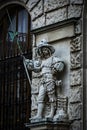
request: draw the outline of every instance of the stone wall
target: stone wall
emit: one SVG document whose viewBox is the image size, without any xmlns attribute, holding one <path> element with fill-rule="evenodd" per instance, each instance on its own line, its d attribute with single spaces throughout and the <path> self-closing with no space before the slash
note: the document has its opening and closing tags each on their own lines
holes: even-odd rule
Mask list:
<svg viewBox="0 0 87 130">
<path fill-rule="evenodd" d="M 70 83 L 69 96 L 68 94 L 69 99 L 68 106 L 69 120 L 73 121 L 72 122 L 71 126 L 71 130 L 79 130 L 81 129 L 82 115 L 82 109 L 83 111 L 82 104 L 82 94 L 83 90 L 82 73 L 83 73 L 82 66 L 82 22 L 81 20 L 82 16 L 83 4 L 83 0 L 31 0 L 27 1 L 26 5 L 31 16 L 32 22 L 32 30 L 38 29 L 45 26 L 54 24 L 60 22 L 66 21 L 70 19 L 75 18 L 77 19 L 76 23 L 74 26 L 75 33 L 73 37 L 71 38 L 70 47 Z"/>
<path fill-rule="evenodd" d="M 74 36 L 71 40 L 70 45 L 70 87 L 69 100 L 68 105 L 69 103 L 68 111 L 69 115 L 69 119 L 73 122 L 71 126 L 71 130 L 80 130 L 82 126 L 81 127 L 82 117 L 82 95 L 83 90 L 82 73 L 83 73 L 82 68 L 82 22 L 81 20 L 82 16 L 83 4 L 83 0 L 46 0 L 30 0 L 27 2 L 27 6 L 29 11 L 31 15 L 32 23 L 32 29 L 36 29 L 60 22 L 74 18 L 78 19 L 74 27 L 75 32 Z"/>
<path fill-rule="evenodd" d="M 30 0 L 28 1 L 26 6 L 27 6 L 29 11 L 31 15 L 32 21 L 32 29 L 34 29 L 42 27 L 48 25 L 53 24 L 60 21 L 66 20 L 72 18 L 80 18 L 82 14 L 82 8 L 83 0 L 54 0 L 56 1 L 52 0 Z"/>
<path fill-rule="evenodd" d="M 80 130 L 82 126 L 81 126 L 83 119 L 82 115 L 83 107 L 83 85 L 83 81 L 82 74 L 83 76 L 82 61 L 82 56 L 83 52 L 82 47 L 83 47 L 82 42 L 82 22 L 83 4 L 83 0 L 19 0 L 19 2 L 23 4 L 27 9 L 29 12 L 31 16 L 31 21 L 32 25 L 31 26 L 31 30 L 39 29 L 46 26 L 51 25 L 65 21 L 66 21 L 73 18 L 76 19 L 76 23 L 74 25 L 74 35 L 71 39 L 70 37 L 70 74 L 70 83 L 69 92 L 68 99 L 69 97 L 68 108 L 69 120 L 72 121 L 71 127 L 70 130 Z M 36 80 L 35 82 L 34 76 L 32 81 L 34 85 L 40 83 Z M 36 44 L 35 38 L 33 35 L 33 47 L 34 48 Z M 33 56 L 34 56 L 35 50 L 33 49 Z M 37 89 L 36 91 L 38 91 Z"/>
</svg>

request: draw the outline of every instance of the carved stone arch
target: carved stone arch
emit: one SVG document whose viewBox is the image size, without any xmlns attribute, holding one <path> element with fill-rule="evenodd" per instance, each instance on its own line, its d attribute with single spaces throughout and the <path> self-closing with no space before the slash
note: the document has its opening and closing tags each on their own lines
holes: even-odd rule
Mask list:
<svg viewBox="0 0 87 130">
<path fill-rule="evenodd" d="M 42 0 L 40 3 L 40 0 L 37 0 L 33 2 L 32 0 L 28 1 L 30 0 L 3 0 L 5 1 L 1 0 L 0 1 L 0 10 L 5 7 L 12 4 L 17 4 L 24 7 L 28 12 L 31 18 L 31 23 L 33 19 L 39 17 L 37 16 L 41 16 L 43 14 L 43 10 L 42 3 L 43 5 Z M 40 7 L 42 11 L 37 10 L 40 8 L 37 6 L 35 6 L 39 3 L 41 4 L 38 6 L 42 6 Z M 32 14 L 32 9 L 33 9 L 36 8 L 36 10 L 34 10 L 34 12 L 37 11 L 34 16 L 33 12 Z M 38 14 L 37 15 L 37 13 L 38 13 Z M 35 17 L 35 15 L 36 15 L 36 16 Z M 31 24 L 32 26 L 32 23 Z"/>
<path fill-rule="evenodd" d="M 1 0 L 0 1 L 0 9 L 1 9 L 6 6 L 13 4 L 18 4 L 24 7 L 28 10 L 28 8 L 26 6 L 27 1 L 26 3 L 27 0 L 3 0 L 5 1 Z"/>
<path fill-rule="evenodd" d="M 13 11 L 13 8 L 12 7 L 15 5 L 15 8 L 17 6 L 17 8 L 20 8 L 20 7 L 24 9 L 25 9 L 28 15 L 29 18 L 28 19 L 29 19 L 29 22 L 28 22 L 28 27 L 27 27 L 27 30 L 30 30 L 28 31 L 30 36 L 30 38 L 29 38 L 30 43 L 32 44 L 30 40 L 31 40 L 31 34 L 30 34 L 30 31 L 31 31 L 31 26 L 32 24 L 31 24 L 31 15 L 30 15 L 28 7 L 26 6 L 26 2 L 25 2 L 26 0 L 24 1 L 23 0 L 20 1 L 20 0 L 16 1 L 15 0 L 9 0 L 7 1 L 7 0 L 3 2 L 2 0 L 0 0 L 1 3 L 1 5 L 0 5 L 0 20 L 5 13 L 7 13 L 7 15 L 9 15 L 6 11 L 8 7 L 11 7 Z M 9 16 L 8 16 L 8 19 L 9 19 Z M 32 47 L 32 45 L 30 45 Z M 9 12 L 10 13 L 10 12 Z M 10 21 L 10 20 L 9 20 Z"/>
<path fill-rule="evenodd" d="M 1 0 L 0 1 L 0 10 L 9 5 L 16 4 L 21 6 L 25 8 L 29 14 L 31 18 L 31 15 L 29 11 L 29 9 L 27 5 L 27 4 L 29 0 L 3 0 L 5 1 Z"/>
</svg>

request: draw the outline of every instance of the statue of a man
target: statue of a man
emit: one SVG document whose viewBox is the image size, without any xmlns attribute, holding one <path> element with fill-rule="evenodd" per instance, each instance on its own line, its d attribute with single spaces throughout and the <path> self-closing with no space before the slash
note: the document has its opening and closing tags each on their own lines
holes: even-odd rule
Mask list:
<svg viewBox="0 0 87 130">
<path fill-rule="evenodd" d="M 43 78 L 42 85 L 40 87 L 38 97 L 38 106 L 37 115 L 32 119 L 40 119 L 44 118 L 42 116 L 43 110 L 45 106 L 44 101 L 46 97 L 46 95 L 48 95 L 49 101 L 51 105 L 51 109 L 50 114 L 46 117 L 48 118 L 52 118 L 54 117 L 55 107 L 56 97 L 55 90 L 56 92 L 55 88 L 56 84 L 59 85 L 61 84 L 61 80 L 58 81 L 56 76 L 56 73 L 59 73 L 63 71 L 64 67 L 64 62 L 60 59 L 57 57 L 53 56 L 53 54 L 55 51 L 54 47 L 48 44 L 46 40 L 44 38 L 39 44 L 37 47 L 37 52 L 40 58 L 40 60 L 43 62 L 36 61 L 38 60 L 33 60 L 25 59 L 25 62 L 28 69 L 33 71 L 37 73 L 41 71 Z"/>
</svg>

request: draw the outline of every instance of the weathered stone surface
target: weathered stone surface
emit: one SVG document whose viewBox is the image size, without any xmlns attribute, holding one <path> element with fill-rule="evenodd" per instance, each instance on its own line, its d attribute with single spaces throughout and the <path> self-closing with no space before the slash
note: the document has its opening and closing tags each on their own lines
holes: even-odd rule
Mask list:
<svg viewBox="0 0 87 130">
<path fill-rule="evenodd" d="M 63 121 L 59 122 L 61 121 L 57 122 L 53 121 L 53 123 L 50 119 L 46 118 L 48 119 L 39 119 L 35 121 L 31 120 L 31 122 L 29 123 L 25 123 L 25 127 L 26 125 L 27 129 L 32 130 L 69 130 L 70 122 L 66 121 L 61 122 Z"/>
<path fill-rule="evenodd" d="M 72 71 L 70 75 L 70 82 L 71 86 L 81 85 L 82 78 L 81 75 L 82 75 L 81 70 L 75 70 L 77 71 Z"/>
<path fill-rule="evenodd" d="M 31 103 L 32 106 L 31 107 L 32 111 L 37 109 L 37 95 L 33 94 L 35 95 L 32 95 L 31 99 L 32 101 L 32 105 Z"/>
<path fill-rule="evenodd" d="M 28 1 L 26 0 L 19 0 L 25 3 Z"/>
<path fill-rule="evenodd" d="M 74 26 L 72 25 L 67 25 L 69 26 L 62 27 L 58 29 L 53 30 L 48 32 L 42 33 L 36 36 L 36 38 L 37 42 L 36 40 L 37 44 L 44 38 L 45 39 L 49 42 L 54 42 L 52 41 L 60 40 L 65 38 L 69 38 L 74 36 Z M 56 47 L 56 49 L 57 49 L 57 48 Z"/>
<path fill-rule="evenodd" d="M 29 8 L 29 11 L 36 5 L 39 0 L 29 0 L 29 1 L 26 6 Z"/>
<path fill-rule="evenodd" d="M 80 52 L 75 52 L 77 53 L 71 53 L 70 57 L 72 58 L 70 58 L 71 62 L 71 69 L 75 69 L 81 67 L 82 59 L 81 61 L 82 57 L 82 56 Z"/>
<path fill-rule="evenodd" d="M 44 11 L 47 12 L 54 9 L 65 6 L 66 5 L 69 3 L 69 0 L 45 0 L 44 3 Z"/>
<path fill-rule="evenodd" d="M 81 14 L 82 6 L 78 5 L 70 5 L 68 8 L 68 18 L 71 18 L 76 17 L 77 18 L 81 16 Z"/>
<path fill-rule="evenodd" d="M 79 121 L 74 121 L 70 126 L 70 130 L 81 130 L 81 122 Z"/>
<path fill-rule="evenodd" d="M 70 0 L 70 3 L 73 4 L 82 4 L 83 2 L 83 0 Z"/>
<path fill-rule="evenodd" d="M 52 24 L 57 22 L 62 21 L 66 19 L 67 19 L 67 9 L 65 8 L 61 8 L 63 9 L 59 9 L 59 10 L 48 13 L 47 12 L 46 19 L 46 25 Z"/>
<path fill-rule="evenodd" d="M 81 34 L 82 30 L 81 26 L 82 28 L 82 24 L 81 19 L 80 22 L 79 20 L 75 26 L 75 34 Z"/>
<path fill-rule="evenodd" d="M 41 81 L 39 77 L 39 80 L 38 78 L 34 78 L 32 81 L 31 93 L 34 94 L 38 94 L 40 85 L 41 85 Z"/>
<path fill-rule="evenodd" d="M 77 37 L 73 39 L 72 39 L 70 43 L 71 52 L 74 52 L 82 50 L 81 49 L 81 44 L 82 40 L 81 42 L 81 37 Z"/>
<path fill-rule="evenodd" d="M 72 103 L 81 102 L 82 100 L 82 88 L 80 87 L 81 88 L 77 87 L 76 88 L 72 88 L 70 93 L 68 94 L 70 95 L 69 98 L 69 102 Z"/>
<path fill-rule="evenodd" d="M 34 46 L 33 49 L 33 53 L 32 56 L 34 60 L 37 56 L 36 52 L 37 50 Z"/>
<path fill-rule="evenodd" d="M 35 49 L 36 51 L 36 45 L 35 38 L 36 38 L 34 34 L 31 36 L 33 37 L 32 40 L 33 38 L 32 45 L 33 49 L 34 47 L 33 51 L 33 53 Z"/>
<path fill-rule="evenodd" d="M 81 119 L 82 108 L 82 104 L 80 103 L 76 103 L 74 104 L 70 104 L 69 107 L 69 120 L 72 120 Z"/>
<path fill-rule="evenodd" d="M 44 15 L 38 18 L 34 21 L 32 21 L 32 29 L 40 28 L 41 27 L 45 26 L 45 16 Z"/>
<path fill-rule="evenodd" d="M 43 7 L 42 0 L 37 4 L 39 5 L 35 6 L 35 8 L 30 12 L 31 16 L 32 21 L 33 20 L 39 16 L 41 16 L 43 12 Z"/>
</svg>

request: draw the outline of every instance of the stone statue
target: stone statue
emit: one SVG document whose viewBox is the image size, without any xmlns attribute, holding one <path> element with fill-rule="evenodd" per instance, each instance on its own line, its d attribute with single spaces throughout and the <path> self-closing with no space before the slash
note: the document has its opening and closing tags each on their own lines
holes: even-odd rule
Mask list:
<svg viewBox="0 0 87 130">
<path fill-rule="evenodd" d="M 63 71 L 64 67 L 64 62 L 60 59 L 58 57 L 54 56 L 53 55 L 55 51 L 54 47 L 48 44 L 46 40 L 44 38 L 39 44 L 37 47 L 37 53 L 40 58 L 40 62 L 39 60 L 33 60 L 25 59 L 25 61 L 24 61 L 28 69 L 34 71 L 36 73 L 41 72 L 42 74 L 43 79 L 42 81 L 42 85 L 40 87 L 38 97 L 38 106 L 37 115 L 31 119 L 42 119 L 43 117 L 43 111 L 45 106 L 45 102 L 44 101 L 47 93 L 51 107 L 51 109 L 50 114 L 46 117 L 44 118 L 53 118 L 54 116 L 55 111 L 56 107 L 56 96 L 55 91 L 56 91 L 55 87 L 56 85 L 59 86 L 63 83 L 62 82 L 61 80 L 57 80 L 56 74 L 57 74 Z"/>
</svg>

